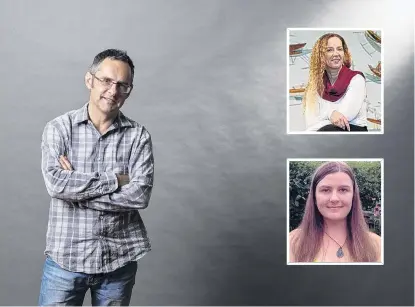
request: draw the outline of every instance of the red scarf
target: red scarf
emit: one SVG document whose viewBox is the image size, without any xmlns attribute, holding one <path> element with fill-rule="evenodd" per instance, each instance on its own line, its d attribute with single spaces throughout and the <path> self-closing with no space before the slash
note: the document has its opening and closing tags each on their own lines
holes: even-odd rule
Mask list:
<svg viewBox="0 0 415 307">
<path fill-rule="evenodd" d="M 359 71 L 354 71 L 350 69 L 343 65 L 339 72 L 337 79 L 332 87 L 326 70 L 323 77 L 324 89 L 323 96 L 322 98 L 329 101 L 334 102 L 340 99 L 345 93 L 349 85 L 351 80 L 355 75 L 359 74 L 364 77 L 363 73 Z"/>
</svg>

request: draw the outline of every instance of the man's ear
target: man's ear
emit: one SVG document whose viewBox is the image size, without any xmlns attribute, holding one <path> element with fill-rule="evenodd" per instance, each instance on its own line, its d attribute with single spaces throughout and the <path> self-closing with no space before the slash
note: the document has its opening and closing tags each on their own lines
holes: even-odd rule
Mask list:
<svg viewBox="0 0 415 307">
<path fill-rule="evenodd" d="M 91 90 L 93 86 L 93 77 L 91 73 L 89 72 L 88 71 L 85 75 L 85 84 L 88 89 Z"/>
</svg>

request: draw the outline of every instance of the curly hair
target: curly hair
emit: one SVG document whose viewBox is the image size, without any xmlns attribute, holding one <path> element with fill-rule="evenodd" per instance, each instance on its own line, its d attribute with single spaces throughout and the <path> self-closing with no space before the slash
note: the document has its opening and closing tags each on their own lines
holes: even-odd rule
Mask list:
<svg viewBox="0 0 415 307">
<path fill-rule="evenodd" d="M 314 46 L 312 50 L 310 62 L 309 77 L 308 83 L 306 87 L 303 99 L 303 106 L 306 111 L 314 110 L 314 107 L 317 94 L 322 96 L 324 89 L 323 78 L 326 67 L 326 63 L 324 59 L 326 52 L 328 41 L 330 38 L 335 37 L 340 38 L 344 52 L 344 57 L 343 64 L 348 68 L 350 68 L 352 62 L 352 58 L 346 43 L 343 37 L 338 34 L 334 33 L 326 33 L 318 39 Z"/>
</svg>

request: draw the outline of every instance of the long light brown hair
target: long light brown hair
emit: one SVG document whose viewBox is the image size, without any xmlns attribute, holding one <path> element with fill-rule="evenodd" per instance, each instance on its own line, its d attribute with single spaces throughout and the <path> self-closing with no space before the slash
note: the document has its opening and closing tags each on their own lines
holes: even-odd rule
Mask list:
<svg viewBox="0 0 415 307">
<path fill-rule="evenodd" d="M 316 94 L 322 96 L 324 90 L 323 77 L 325 72 L 326 66 L 325 56 L 327 51 L 328 40 L 333 37 L 337 37 L 341 40 L 344 53 L 343 65 L 344 65 L 348 68 L 350 68 L 352 62 L 352 58 L 350 52 L 346 43 L 343 37 L 338 34 L 334 33 L 326 33 L 318 39 L 313 47 L 310 60 L 309 76 L 308 83 L 306 87 L 303 99 L 303 106 L 306 112 L 313 112 L 315 108 Z"/>
<path fill-rule="evenodd" d="M 346 245 L 351 257 L 354 262 L 373 262 L 377 261 L 378 256 L 376 247 L 370 237 L 369 233 L 369 229 L 365 220 L 361 204 L 358 185 L 352 169 L 345 162 L 327 162 L 318 167 L 313 175 L 308 196 L 306 203 L 304 215 L 296 236 L 292 238 L 292 249 L 294 256 L 296 262 L 310 262 L 314 260 L 322 245 L 324 233 L 324 219 L 317 207 L 315 195 L 317 184 L 326 176 L 333 173 L 342 172 L 348 175 L 351 179 L 353 183 L 353 192 L 352 207 L 347 217 L 347 240 Z"/>
</svg>

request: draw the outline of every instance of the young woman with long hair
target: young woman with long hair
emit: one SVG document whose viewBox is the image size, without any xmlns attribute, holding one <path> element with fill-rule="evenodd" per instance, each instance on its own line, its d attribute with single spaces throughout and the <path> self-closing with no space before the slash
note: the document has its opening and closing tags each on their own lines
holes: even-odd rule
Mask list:
<svg viewBox="0 0 415 307">
<path fill-rule="evenodd" d="M 381 238 L 377 234 L 370 232 L 364 217 L 359 194 L 359 189 L 352 169 L 345 162 L 327 162 L 318 167 L 313 175 L 302 221 L 298 228 L 289 233 L 290 262 L 381 262 Z"/>
<path fill-rule="evenodd" d="M 312 50 L 310 62 L 309 78 L 303 99 L 303 104 L 305 111 L 306 125 L 308 131 L 367 131 L 367 110 L 365 78 L 362 72 L 350 70 L 352 58 L 345 40 L 341 36 L 335 33 L 327 33 L 320 37 L 315 44 Z"/>
</svg>

